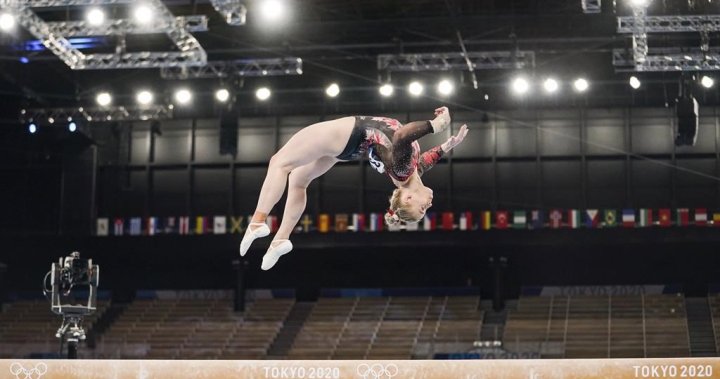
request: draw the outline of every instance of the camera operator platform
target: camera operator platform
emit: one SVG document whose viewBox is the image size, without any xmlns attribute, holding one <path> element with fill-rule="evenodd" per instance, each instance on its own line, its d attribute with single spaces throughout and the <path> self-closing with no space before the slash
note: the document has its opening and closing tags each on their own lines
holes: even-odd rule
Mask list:
<svg viewBox="0 0 720 379">
<path fill-rule="evenodd" d="M 83 317 L 96 312 L 97 288 L 99 281 L 99 266 L 92 264 L 92 260 L 80 260 L 80 252 L 73 252 L 69 256 L 59 259 L 59 263 L 53 263 L 45 278 L 43 291 L 47 297 L 50 293 L 51 308 L 52 312 L 63 317 L 62 324 L 55 336 L 61 339 L 61 355 L 63 342 L 67 340 L 69 359 L 76 359 L 78 344 L 86 338 L 85 331 L 82 326 Z M 85 290 L 87 296 L 85 304 L 78 303 L 77 299 L 85 297 Z M 50 275 L 51 288 L 47 289 L 46 282 Z"/>
</svg>

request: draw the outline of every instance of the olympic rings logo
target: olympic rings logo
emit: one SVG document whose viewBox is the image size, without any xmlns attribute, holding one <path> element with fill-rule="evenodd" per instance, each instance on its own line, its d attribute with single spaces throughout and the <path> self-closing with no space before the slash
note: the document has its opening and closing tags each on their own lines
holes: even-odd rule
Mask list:
<svg viewBox="0 0 720 379">
<path fill-rule="evenodd" d="M 397 375 L 399 371 L 397 365 L 393 364 L 383 365 L 378 363 L 370 365 L 366 364 L 361 364 L 357 367 L 356 371 L 358 375 L 364 379 L 378 379 L 385 378 L 390 379 Z"/>
<path fill-rule="evenodd" d="M 47 365 L 44 363 L 39 363 L 34 367 L 30 368 L 26 368 L 20 363 L 15 362 L 11 364 L 10 369 L 11 374 L 15 376 L 16 379 L 38 379 L 47 373 Z"/>
</svg>

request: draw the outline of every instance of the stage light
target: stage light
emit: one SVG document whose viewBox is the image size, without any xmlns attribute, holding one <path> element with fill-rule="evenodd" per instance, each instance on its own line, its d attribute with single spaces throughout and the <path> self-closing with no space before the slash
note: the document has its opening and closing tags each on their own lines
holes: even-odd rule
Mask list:
<svg viewBox="0 0 720 379">
<path fill-rule="evenodd" d="M 556 79 L 550 78 L 549 78 L 544 81 L 543 86 L 546 92 L 551 93 L 555 93 L 559 88 L 559 84 Z"/>
<path fill-rule="evenodd" d="M 37 129 L 37 128 L 36 124 L 32 123 L 31 122 L 28 126 L 28 131 L 32 134 L 36 133 Z"/>
<path fill-rule="evenodd" d="M 1 14 L 0 15 L 0 30 L 5 31 L 9 31 L 15 27 L 15 22 L 16 24 L 15 18 L 14 16 L 8 13 L 3 13 Z"/>
<path fill-rule="evenodd" d="M 98 105 L 103 106 L 107 106 L 112 102 L 112 98 L 110 94 L 107 92 L 100 92 L 96 97 L 96 101 Z"/>
<path fill-rule="evenodd" d="M 53 117 L 49 117 L 48 119 L 48 123 L 53 124 L 54 124 L 55 120 Z"/>
<path fill-rule="evenodd" d="M 408 91 L 412 96 L 417 97 L 421 95 L 424 91 L 424 87 L 420 82 L 414 81 L 408 85 Z"/>
<path fill-rule="evenodd" d="M 703 87 L 708 88 L 709 88 L 713 87 L 714 83 L 714 79 L 708 76 L 703 76 L 701 79 L 701 83 Z"/>
<path fill-rule="evenodd" d="M 573 84 L 576 91 L 578 92 L 582 92 L 586 91 L 589 87 L 589 84 L 587 80 L 583 78 L 577 78 L 579 79 L 575 80 Z"/>
<path fill-rule="evenodd" d="M 634 7 L 638 7 L 643 8 L 648 6 L 649 2 L 649 0 L 630 0 L 630 5 Z"/>
<path fill-rule="evenodd" d="M 182 88 L 184 89 L 180 89 L 175 92 L 174 97 L 177 103 L 181 105 L 185 105 L 189 103 L 191 103 L 190 102 L 192 98 L 192 93 L 187 89 Z"/>
<path fill-rule="evenodd" d="M 631 76 L 629 80 L 629 85 L 634 89 L 636 89 L 640 88 L 641 84 L 641 81 L 635 76 Z"/>
<path fill-rule="evenodd" d="M 267 100 L 271 96 L 271 92 L 269 88 L 265 87 L 262 87 L 257 89 L 255 94 L 257 98 L 261 101 L 263 101 Z"/>
<path fill-rule="evenodd" d="M 144 4 L 140 4 L 135 7 L 133 13 L 136 22 L 140 24 L 147 24 L 151 22 L 153 18 L 153 11 L 148 5 Z"/>
<path fill-rule="evenodd" d="M 86 18 L 87 22 L 91 25 L 96 26 L 102 25 L 105 21 L 105 13 L 102 9 L 98 8 L 91 8 L 86 14 Z"/>
<path fill-rule="evenodd" d="M 286 6 L 284 2 L 279 0 L 264 0 L 260 5 L 260 12 L 263 18 L 268 21 L 276 21 L 280 20 L 285 17 L 286 13 Z"/>
<path fill-rule="evenodd" d="M 450 81 L 445 79 L 440 81 L 437 86 L 437 91 L 440 95 L 445 96 L 449 96 L 454 90 L 454 84 Z"/>
<path fill-rule="evenodd" d="M 383 85 L 379 87 L 379 93 L 384 97 L 389 97 L 393 95 L 394 91 L 394 87 L 390 84 L 389 83 Z"/>
<path fill-rule="evenodd" d="M 519 77 L 515 79 L 514 79 L 512 83 L 512 88 L 515 93 L 519 95 L 522 95 L 528 92 L 530 88 L 529 82 L 523 77 Z"/>
<path fill-rule="evenodd" d="M 146 90 L 141 90 L 143 91 L 138 92 L 136 96 L 136 98 L 137 102 L 141 105 L 147 105 L 153 102 L 153 94 L 150 92 Z"/>
<path fill-rule="evenodd" d="M 339 95 L 340 91 L 338 84 L 334 83 L 333 83 L 327 87 L 325 92 L 327 96 L 333 98 Z"/>
<path fill-rule="evenodd" d="M 75 132 L 77 130 L 77 126 L 75 122 L 70 122 L 68 125 L 68 130 L 71 132 Z"/>
<path fill-rule="evenodd" d="M 215 99 L 223 103 L 228 101 L 230 96 L 229 90 L 222 88 L 215 92 Z"/>
</svg>

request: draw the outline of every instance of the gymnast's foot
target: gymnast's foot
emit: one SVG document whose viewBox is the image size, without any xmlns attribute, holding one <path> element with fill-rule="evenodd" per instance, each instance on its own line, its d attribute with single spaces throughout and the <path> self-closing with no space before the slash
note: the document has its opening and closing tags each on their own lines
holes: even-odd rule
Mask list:
<svg viewBox="0 0 720 379">
<path fill-rule="evenodd" d="M 274 266 L 277 262 L 280 257 L 288 253 L 292 250 L 293 246 L 290 240 L 285 239 L 283 240 L 276 240 L 272 241 L 268 250 L 264 256 L 261 267 L 262 270 L 268 270 Z"/>
<path fill-rule="evenodd" d="M 243 256 L 246 254 L 254 240 L 258 238 L 264 237 L 270 234 L 270 230 L 268 226 L 264 223 L 250 223 L 247 228 L 240 245 L 240 255 Z"/>
</svg>

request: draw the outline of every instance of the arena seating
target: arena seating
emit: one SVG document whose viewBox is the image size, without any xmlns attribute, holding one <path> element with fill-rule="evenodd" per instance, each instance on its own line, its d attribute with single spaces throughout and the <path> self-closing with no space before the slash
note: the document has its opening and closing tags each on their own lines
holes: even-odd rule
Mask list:
<svg viewBox="0 0 720 379">
<path fill-rule="evenodd" d="M 470 344 L 478 338 L 482 322 L 482 312 L 478 311 L 478 297 L 438 297 L 367 297 L 345 298 L 323 298 L 319 300 L 297 337 L 289 355 L 293 359 L 411 359 L 415 345 L 419 342 L 465 342 Z"/>
<path fill-rule="evenodd" d="M 258 299 L 248 304 L 246 312 L 239 314 L 234 313 L 232 299 L 157 299 L 137 300 L 130 304 L 120 317 L 104 335 L 98 350 L 104 358 L 164 358 L 193 359 L 215 358 L 230 359 L 261 359 L 266 356 L 268 348 L 282 326 L 283 321 L 294 303 L 294 299 Z"/>
<path fill-rule="evenodd" d="M 17 301 L 6 304 L 4 309 L 0 314 L 0 353 L 0 357 L 13 357 L 22 356 L 37 352 L 58 352 L 60 344 L 55 334 L 61 325 L 62 319 L 59 315 L 52 313 L 49 301 L 45 299 L 25 300 Z M 98 300 L 96 312 L 84 319 L 83 326 L 86 332 L 92 331 L 95 322 L 105 311 L 109 305 L 108 301 Z"/>
<path fill-rule="evenodd" d="M 720 353 L 720 293 L 709 294 L 708 299 L 709 307 L 711 312 L 713 329 L 715 337 L 715 342 L 716 348 Z"/>
<path fill-rule="evenodd" d="M 609 296 L 574 296 L 520 297 L 516 310 L 509 312 L 504 337 L 504 345 L 512 351 L 514 345 L 535 344 L 541 348 L 544 357 L 560 358 L 651 357 L 689 356 L 689 340 L 684 298 L 681 294 L 673 295 Z M 565 347 L 559 351 L 551 349 L 555 342 Z"/>
</svg>

